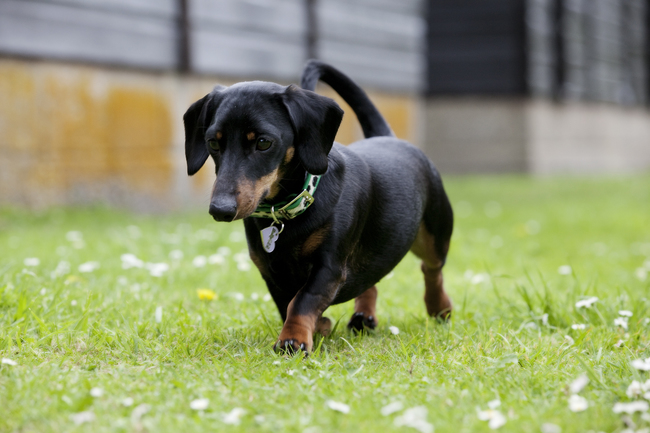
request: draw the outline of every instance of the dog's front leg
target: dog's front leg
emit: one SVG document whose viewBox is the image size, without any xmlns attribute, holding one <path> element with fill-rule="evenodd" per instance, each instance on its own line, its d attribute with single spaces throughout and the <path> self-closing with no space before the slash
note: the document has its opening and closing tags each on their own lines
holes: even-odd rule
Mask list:
<svg viewBox="0 0 650 433">
<path fill-rule="evenodd" d="M 344 280 L 344 276 L 341 267 L 331 266 L 324 266 L 313 270 L 307 283 L 296 295 L 289 304 L 285 321 L 277 342 L 274 347 L 280 351 L 296 351 L 301 350 L 311 352 L 313 345 L 313 334 L 316 330 L 322 313 L 330 306 Z"/>
</svg>

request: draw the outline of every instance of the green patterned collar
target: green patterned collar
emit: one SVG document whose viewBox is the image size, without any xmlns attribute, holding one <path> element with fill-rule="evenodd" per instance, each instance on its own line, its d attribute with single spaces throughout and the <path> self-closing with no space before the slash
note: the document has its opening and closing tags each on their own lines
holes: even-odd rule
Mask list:
<svg viewBox="0 0 650 433">
<path fill-rule="evenodd" d="M 321 176 L 308 173 L 307 172 L 303 190 L 300 194 L 292 194 L 284 201 L 273 204 L 261 203 L 251 215 L 251 217 L 262 218 L 270 218 L 275 220 L 292 219 L 303 213 L 314 201 L 313 195 L 320 181 Z"/>
</svg>

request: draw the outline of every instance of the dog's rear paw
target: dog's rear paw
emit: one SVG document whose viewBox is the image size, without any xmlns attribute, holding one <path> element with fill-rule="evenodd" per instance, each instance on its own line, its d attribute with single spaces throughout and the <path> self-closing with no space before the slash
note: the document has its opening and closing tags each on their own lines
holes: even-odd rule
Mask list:
<svg viewBox="0 0 650 433">
<path fill-rule="evenodd" d="M 326 317 L 321 316 L 318 320 L 316 326 L 316 332 L 317 332 L 326 337 L 330 335 L 331 333 L 332 324 L 330 319 Z"/>
<path fill-rule="evenodd" d="M 347 327 L 351 330 L 358 333 L 359 332 L 370 329 L 370 330 L 375 329 L 377 325 L 377 321 L 375 317 L 371 315 L 367 316 L 362 312 L 355 312 L 348 323 Z"/>
<path fill-rule="evenodd" d="M 306 343 L 301 343 L 296 340 L 292 339 L 288 339 L 284 340 L 279 340 L 275 343 L 274 347 L 274 351 L 278 353 L 293 355 L 299 352 L 304 352 L 306 357 L 308 354 L 310 349 Z"/>
</svg>

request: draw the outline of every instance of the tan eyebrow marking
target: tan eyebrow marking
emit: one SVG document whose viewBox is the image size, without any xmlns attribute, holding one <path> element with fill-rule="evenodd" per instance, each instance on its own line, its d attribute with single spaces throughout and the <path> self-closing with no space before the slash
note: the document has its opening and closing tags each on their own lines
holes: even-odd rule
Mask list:
<svg viewBox="0 0 650 433">
<path fill-rule="evenodd" d="M 294 147 L 289 147 L 285 155 L 284 162 L 286 164 L 287 164 L 291 161 L 294 155 L 295 149 Z"/>
<path fill-rule="evenodd" d="M 255 133 L 253 132 L 249 132 L 246 136 L 248 140 L 254 140 L 255 136 Z"/>
<path fill-rule="evenodd" d="M 218 140 L 222 138 L 222 133 L 221 131 L 217 131 L 216 133 L 216 137 Z"/>
</svg>

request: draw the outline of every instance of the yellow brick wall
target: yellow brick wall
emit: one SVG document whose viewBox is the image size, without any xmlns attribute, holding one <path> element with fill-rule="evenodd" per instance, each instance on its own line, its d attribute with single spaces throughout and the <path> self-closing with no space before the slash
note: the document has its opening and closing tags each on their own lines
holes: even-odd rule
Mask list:
<svg viewBox="0 0 650 433">
<path fill-rule="evenodd" d="M 189 104 L 209 92 L 215 83 L 230 84 L 232 80 L 124 71 L 61 63 L 0 59 L 0 205 L 9 203 L 37 207 L 64 204 L 101 202 L 145 209 L 172 209 L 194 203 L 206 204 L 205 194 L 214 178 L 213 169 L 208 164 L 192 179 L 187 179 L 184 159 L 182 115 Z M 416 102 L 410 96 L 370 93 L 372 98 L 389 122 L 398 136 L 410 140 L 414 139 Z M 322 93 L 337 99 L 346 113 L 336 140 L 346 144 L 361 138 L 361 131 L 351 110 L 335 93 L 328 89 Z"/>
</svg>

